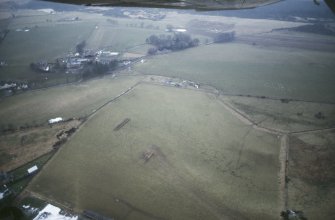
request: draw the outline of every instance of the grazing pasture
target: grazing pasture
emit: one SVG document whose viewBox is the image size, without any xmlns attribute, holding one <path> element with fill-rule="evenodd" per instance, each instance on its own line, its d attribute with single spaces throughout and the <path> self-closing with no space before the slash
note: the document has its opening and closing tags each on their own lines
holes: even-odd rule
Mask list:
<svg viewBox="0 0 335 220">
<path fill-rule="evenodd" d="M 334 62 L 334 54 L 325 52 L 319 52 L 303 50 L 291 50 L 283 48 L 262 48 L 255 46 L 233 43 L 228 43 L 224 44 L 215 44 L 193 48 L 185 50 L 153 57 L 143 64 L 138 64 L 134 69 L 145 74 L 160 75 L 172 77 L 176 77 L 191 80 L 200 83 L 212 85 L 227 94 L 236 94 L 263 96 L 282 98 L 301 99 L 303 100 L 324 102 L 334 102 L 335 98 L 335 81 L 333 76 Z"/>
<path fill-rule="evenodd" d="M 131 77 L 124 76 L 115 78 L 107 77 L 88 81 L 77 84 L 72 84 L 45 89 L 41 90 L 29 91 L 22 94 L 6 98 L 0 101 L 1 106 L 0 111 L 0 123 L 3 130 L 9 127 L 16 127 L 28 125 L 34 125 L 45 124 L 49 119 L 57 117 L 70 118 L 77 117 L 84 117 L 90 114 L 102 105 L 120 94 L 139 81 L 143 77 L 139 76 Z"/>
<path fill-rule="evenodd" d="M 335 141 L 334 129 L 329 131 L 299 134 L 291 136 L 289 143 L 290 144 L 288 170 L 288 206 L 293 207 L 297 210 L 303 210 L 307 219 L 333 219 L 335 215 L 334 212 L 334 202 L 335 190 L 334 186 L 335 180 L 335 164 L 334 159 L 335 153 L 335 149 L 334 145 Z"/>
<path fill-rule="evenodd" d="M 155 85 L 141 84 L 133 90 L 94 114 L 81 128 L 58 152 L 29 186 L 29 190 L 78 210 L 88 209 L 119 219 L 218 219 L 226 218 L 247 219 L 277 219 L 280 211 L 278 208 L 279 192 L 278 178 L 279 164 L 278 160 L 279 142 L 277 137 L 254 129 L 235 118 L 230 112 L 226 111 L 221 102 L 216 96 L 206 93 Z"/>
<path fill-rule="evenodd" d="M 281 100 L 272 100 L 265 98 L 246 97 L 226 96 L 223 98 L 233 106 L 238 109 L 260 126 L 292 132 L 307 130 L 319 129 L 335 127 L 335 104 L 314 103 L 308 102 Z M 324 117 L 316 117 L 319 113 Z"/>
</svg>

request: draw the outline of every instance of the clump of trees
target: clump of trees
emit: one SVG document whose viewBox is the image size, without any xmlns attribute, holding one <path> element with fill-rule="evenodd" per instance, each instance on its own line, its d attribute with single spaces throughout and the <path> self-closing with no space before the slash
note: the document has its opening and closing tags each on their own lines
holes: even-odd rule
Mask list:
<svg viewBox="0 0 335 220">
<path fill-rule="evenodd" d="M 101 63 L 97 62 L 87 63 L 83 66 L 82 74 L 82 78 L 85 80 L 90 78 L 98 76 L 102 76 L 108 72 L 109 71 L 115 70 L 118 66 L 118 61 L 116 60 L 114 60 L 108 63 Z"/>
<path fill-rule="evenodd" d="M 214 42 L 217 43 L 229 42 L 234 40 L 235 38 L 235 31 L 231 31 L 233 32 L 225 32 L 216 34 L 213 38 Z"/>
<path fill-rule="evenodd" d="M 166 29 L 168 32 L 172 32 L 174 27 L 172 26 L 174 25 L 169 24 L 166 26 Z"/>
<path fill-rule="evenodd" d="M 304 215 L 303 211 L 293 210 L 285 210 L 287 211 L 282 211 L 280 215 L 281 215 L 281 217 L 285 220 L 307 220 L 307 219 Z"/>
<path fill-rule="evenodd" d="M 118 23 L 119 25 L 118 20 L 111 19 L 107 19 L 107 21 L 113 25 L 118 25 Z"/>
<path fill-rule="evenodd" d="M 325 119 L 325 115 L 321 112 L 319 112 L 315 114 L 314 117 L 318 119 L 323 119 L 321 120 Z"/>
<path fill-rule="evenodd" d="M 30 63 L 30 68 L 36 72 L 41 72 L 45 73 L 46 72 L 50 72 L 52 71 L 52 67 L 48 62 L 44 61 L 40 61 L 38 62 L 34 62 Z"/>
<path fill-rule="evenodd" d="M 2 42 L 6 37 L 9 32 L 9 29 L 4 29 L 6 30 L 0 30 L 0 45 Z"/>
<path fill-rule="evenodd" d="M 86 41 L 84 39 L 83 41 L 76 45 L 76 52 L 80 54 L 82 54 L 84 51 L 84 49 L 86 45 Z"/>
<path fill-rule="evenodd" d="M 155 48 L 150 48 L 147 53 L 151 55 L 157 53 L 158 51 L 169 50 L 175 51 L 178 50 L 182 50 L 187 48 L 194 47 L 199 45 L 199 39 L 196 38 L 192 39 L 190 35 L 185 33 L 176 33 L 173 35 L 162 35 L 156 36 L 158 35 L 152 35 L 148 38 L 146 39 L 146 43 L 150 44 L 155 46 Z"/>
</svg>

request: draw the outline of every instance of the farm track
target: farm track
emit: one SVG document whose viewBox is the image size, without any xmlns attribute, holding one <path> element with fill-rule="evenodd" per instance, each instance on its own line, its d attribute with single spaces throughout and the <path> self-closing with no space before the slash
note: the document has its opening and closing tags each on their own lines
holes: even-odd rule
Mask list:
<svg viewBox="0 0 335 220">
<path fill-rule="evenodd" d="M 288 135 L 283 135 L 280 140 L 280 149 L 279 153 L 280 169 L 278 177 L 279 177 L 279 190 L 280 194 L 279 195 L 279 206 L 280 210 L 279 211 L 287 210 L 288 194 L 288 190 L 286 182 L 288 170 L 288 156 L 289 148 L 288 139 Z"/>
<path fill-rule="evenodd" d="M 86 119 L 78 128 L 76 132 L 80 130 L 83 126 L 84 125 L 96 114 L 102 109 L 109 104 L 116 101 L 118 99 L 124 95 L 128 94 L 130 92 L 141 83 L 139 81 L 132 86 L 130 87 L 126 90 L 115 97 L 114 97 L 96 109 L 86 117 Z"/>
</svg>

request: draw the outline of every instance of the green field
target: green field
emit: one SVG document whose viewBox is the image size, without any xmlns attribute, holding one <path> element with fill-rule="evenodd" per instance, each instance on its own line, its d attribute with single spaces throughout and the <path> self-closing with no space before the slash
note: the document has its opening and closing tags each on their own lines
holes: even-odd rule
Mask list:
<svg viewBox="0 0 335 220">
<path fill-rule="evenodd" d="M 335 98 L 335 81 L 333 76 L 334 62 L 335 55 L 331 53 L 299 50 L 279 49 L 268 49 L 235 43 L 229 43 L 225 44 L 216 44 L 189 49 L 182 51 L 153 57 L 144 64 L 138 64 L 134 69 L 144 74 L 161 75 L 175 77 L 186 79 L 201 83 L 212 85 L 228 94 L 263 95 L 272 97 L 334 102 Z"/>
<path fill-rule="evenodd" d="M 278 196 L 279 190 L 277 173 L 279 168 L 278 157 L 279 145 L 277 137 L 254 130 L 237 119 L 223 108 L 221 101 L 213 95 L 188 90 L 141 84 L 128 94 L 102 109 L 87 122 L 56 155 L 31 184 L 29 189 L 48 198 L 75 208 L 77 210 L 88 209 L 121 219 L 234 219 L 277 219 L 279 211 L 278 206 Z M 132 119 L 124 127 L 117 131 L 112 130 L 126 118 Z M 155 153 L 147 163 L 142 156 L 147 150 Z"/>
<path fill-rule="evenodd" d="M 106 78 L 92 80 L 78 84 L 73 84 L 51 88 L 43 90 L 28 91 L 28 92 L 18 95 L 6 98 L 0 101 L 1 106 L 0 111 L 0 117 L 1 127 L 4 129 L 10 125 L 15 127 L 28 124 L 29 125 L 41 124 L 46 123 L 48 119 L 58 117 L 68 118 L 77 117 L 83 117 L 89 115 L 93 111 L 108 101 L 120 94 L 139 81 L 142 77 L 118 77 L 120 78 L 104 77 Z"/>
<path fill-rule="evenodd" d="M 98 49 L 107 48 L 118 52 L 126 50 L 128 48 L 145 43 L 146 38 L 153 34 L 159 34 L 163 32 L 157 30 L 153 30 L 141 28 L 131 28 L 118 25 L 117 26 L 107 25 L 104 22 L 103 25 L 99 25 L 98 28 L 93 31 L 89 39 L 88 37 L 87 43 L 88 43 L 87 47 L 91 49 Z M 148 51 L 144 51 L 145 54 Z"/>
<path fill-rule="evenodd" d="M 272 100 L 259 98 L 245 97 L 227 96 L 223 98 L 246 115 L 258 125 L 269 128 L 274 128 L 290 132 L 335 127 L 335 104 L 327 104 L 303 102 L 292 101 L 285 103 L 279 100 Z M 325 118 L 321 119 L 316 118 L 314 115 L 321 111 Z"/>
</svg>

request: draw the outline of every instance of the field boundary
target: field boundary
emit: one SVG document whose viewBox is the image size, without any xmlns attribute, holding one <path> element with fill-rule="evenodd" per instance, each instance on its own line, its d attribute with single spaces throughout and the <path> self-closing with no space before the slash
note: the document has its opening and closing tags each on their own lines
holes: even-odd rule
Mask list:
<svg viewBox="0 0 335 220">
<path fill-rule="evenodd" d="M 225 108 L 229 111 L 236 117 L 248 125 L 252 125 L 255 129 L 276 135 L 293 134 L 308 133 L 312 132 L 325 131 L 335 129 L 335 127 L 331 127 L 312 129 L 297 131 L 293 131 L 278 129 L 262 126 L 260 126 L 257 122 L 253 120 L 249 117 L 242 111 L 223 100 L 219 99 Z M 226 94 L 212 86 L 206 85 L 209 88 L 205 89 L 201 88 L 200 89 L 190 88 L 177 87 L 158 82 L 142 81 L 138 84 L 146 84 L 160 86 L 169 87 L 188 90 L 201 92 L 206 93 L 210 93 L 214 95 L 219 96 L 227 97 L 232 96 L 252 98 L 261 98 L 260 96 L 238 95 Z M 328 104 L 335 105 L 335 103 L 319 102 L 308 101 L 302 100 L 295 100 L 291 99 L 288 101 L 301 102 L 313 103 L 324 104 Z M 266 97 L 263 99 L 267 99 L 279 101 L 284 100 L 280 98 L 276 98 Z M 161 76 L 159 75 L 150 75 L 142 74 L 148 76 Z M 182 80 L 183 79 L 177 78 L 173 78 L 176 79 Z M 167 78 L 171 78 L 173 77 L 166 77 Z M 162 76 L 160 77 L 164 77 L 166 76 Z"/>
<path fill-rule="evenodd" d="M 280 140 L 279 163 L 280 161 L 280 170 L 278 174 L 279 182 L 279 203 L 280 211 L 288 210 L 287 209 L 288 201 L 288 192 L 287 183 L 288 163 L 289 141 L 289 139 L 288 135 L 283 135 Z"/>
</svg>

